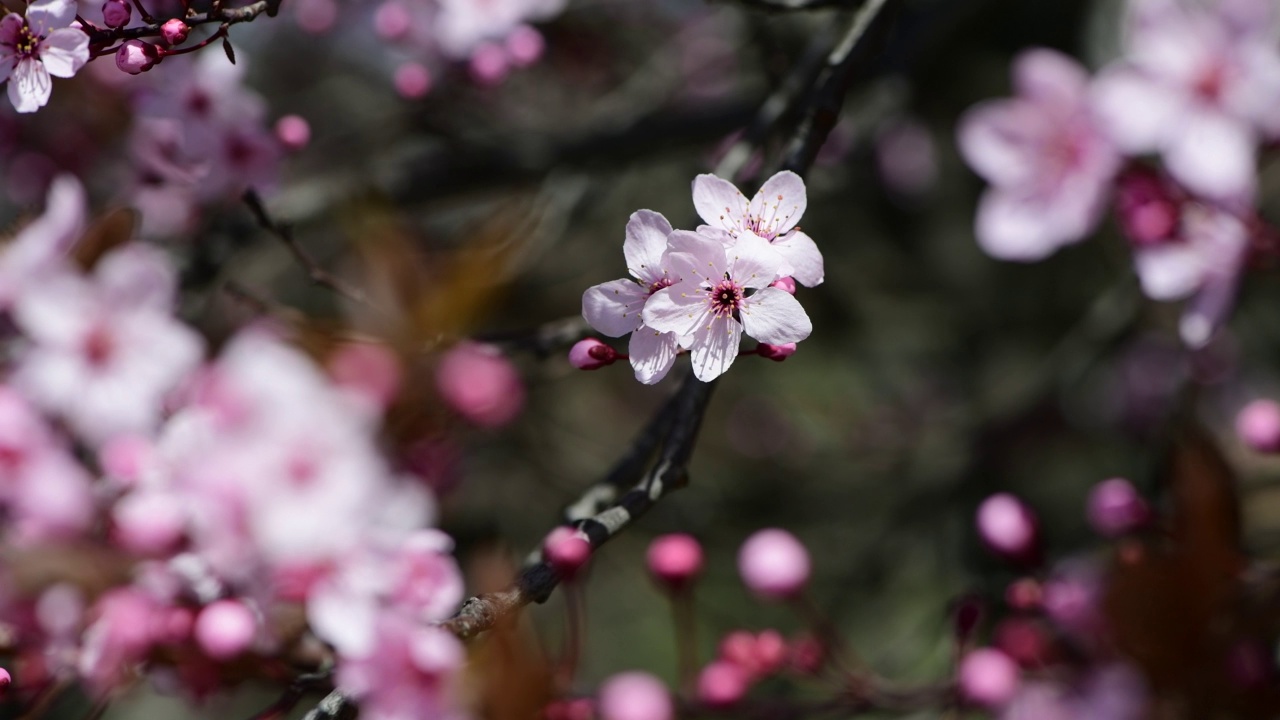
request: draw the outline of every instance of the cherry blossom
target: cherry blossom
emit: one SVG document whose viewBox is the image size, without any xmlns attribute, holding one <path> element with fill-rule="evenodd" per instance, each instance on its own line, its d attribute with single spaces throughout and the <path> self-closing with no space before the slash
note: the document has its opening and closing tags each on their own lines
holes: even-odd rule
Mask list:
<svg viewBox="0 0 1280 720">
<path fill-rule="evenodd" d="M 153 256 L 156 251 L 140 246 L 115 251 L 103 260 L 94 276 L 88 279 L 67 271 L 28 289 L 13 308 L 14 320 L 31 343 L 22 351 L 13 381 L 45 410 L 65 417 L 83 438 L 96 445 L 119 433 L 151 431 L 159 421 L 165 396 L 196 367 L 203 354 L 203 342 L 194 332 L 170 317 L 174 278 L 168 266 Z"/>
<path fill-rule="evenodd" d="M 623 249 L 632 279 L 619 279 L 591 287 L 583 295 L 583 316 L 591 326 L 605 335 L 617 338 L 630 332 L 629 357 L 637 379 L 646 384 L 656 383 L 666 376 L 674 363 L 679 348 L 675 333 L 659 331 L 646 324 L 642 316 L 642 311 L 649 299 L 658 291 L 673 284 L 679 279 L 669 272 L 665 251 L 673 228 L 662 214 L 649 210 L 639 210 L 631 215 L 627 225 Z"/>
<path fill-rule="evenodd" d="M 743 232 L 750 232 L 770 242 L 785 261 L 781 276 L 792 276 L 802 284 L 811 287 L 822 283 L 824 276 L 823 258 L 815 243 L 797 225 L 807 206 L 807 195 L 803 179 L 791 171 L 782 171 L 770 177 L 750 201 L 730 182 L 711 174 L 698 175 L 693 184 L 693 200 L 698 213 L 708 225 L 728 232 L 733 241 Z"/>
<path fill-rule="evenodd" d="M 0 19 L 0 83 L 8 79 L 8 96 L 15 110 L 21 113 L 33 112 L 47 104 L 51 93 L 51 76 L 70 78 L 89 61 L 89 37 L 77 27 L 70 27 L 75 19 L 76 7 L 74 0 L 37 0 L 26 7 L 25 16 L 10 12 Z"/>
<path fill-rule="evenodd" d="M 969 110 L 960 120 L 958 130 L 959 150 L 972 168 L 992 185 L 981 198 L 976 220 L 976 233 L 979 244 L 989 254 L 999 259 L 1029 261 L 1043 259 L 1061 247 L 1079 241 L 1094 228 L 1103 211 L 1112 180 L 1119 167 L 1119 155 L 1098 124 L 1091 108 L 1085 71 L 1074 60 L 1053 50 L 1036 49 L 1023 52 L 1013 63 L 1015 98 L 988 101 Z"/>
<path fill-rule="evenodd" d="M 85 195 L 83 187 L 72 175 L 60 175 L 49 186 L 45 213 L 22 229 L 0 254 L 0 309 L 8 309 L 27 288 L 33 287 L 65 267 L 67 254 L 84 229 L 86 220 Z"/>
<path fill-rule="evenodd" d="M 676 332 L 681 346 L 690 350 L 694 373 L 699 380 L 710 381 L 725 372 L 736 359 L 742 333 L 769 344 L 798 342 L 808 337 L 812 329 L 811 322 L 797 300 L 784 290 L 768 286 L 780 277 L 785 262 L 768 241 L 743 228 L 733 245 L 727 245 L 728 233 L 708 228 L 700 232 L 677 231 L 672 234 L 662 262 L 679 281 L 654 293 L 643 308 L 643 322 L 658 332 Z"/>
<path fill-rule="evenodd" d="M 460 641 L 446 630 L 433 626 L 419 624 L 397 614 L 382 614 L 377 617 L 374 644 L 364 652 L 342 655 L 336 676 L 337 688 L 359 700 L 361 716 L 374 720 L 412 720 L 425 717 L 456 720 L 466 717 L 459 711 L 460 671 L 466 660 L 466 652 Z"/>
<path fill-rule="evenodd" d="M 1275 18 L 1265 13 L 1246 22 L 1238 11 L 1245 6 L 1240 3 L 1184 3 L 1173 0 L 1135 0 L 1131 4 L 1125 56 L 1105 70 L 1096 81 L 1093 94 L 1104 129 L 1126 153 L 1160 152 L 1171 175 L 1192 191 L 1217 199 L 1247 201 L 1254 193 L 1256 182 L 1255 154 L 1260 139 L 1280 137 L 1280 52 Z"/>
</svg>

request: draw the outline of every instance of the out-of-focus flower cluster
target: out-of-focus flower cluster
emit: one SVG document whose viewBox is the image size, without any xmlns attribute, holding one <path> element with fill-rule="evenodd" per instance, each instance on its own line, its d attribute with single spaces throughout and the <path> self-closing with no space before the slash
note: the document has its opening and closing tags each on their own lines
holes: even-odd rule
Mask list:
<svg viewBox="0 0 1280 720">
<path fill-rule="evenodd" d="M 211 358 L 201 334 L 174 317 L 176 270 L 166 254 L 153 246 L 129 240 L 97 254 L 79 244 L 87 222 L 84 192 L 76 180 L 62 175 L 52 186 L 45 212 L 0 250 L 0 307 L 5 323 L 0 381 L 0 503 L 6 516 L 0 627 L 20 691 L 35 692 L 49 683 L 78 678 L 95 693 L 106 693 L 145 675 L 172 677 L 187 692 L 202 695 L 226 684 L 226 664 L 305 657 L 317 638 L 333 649 L 337 686 L 359 700 L 372 718 L 457 715 L 457 677 L 465 655 L 455 636 L 433 625 L 451 614 L 464 593 L 449 538 L 431 527 L 435 501 L 423 482 L 394 468 L 379 447 L 379 427 L 388 393 L 335 379 L 267 327 L 240 330 Z"/>
<path fill-rule="evenodd" d="M 1229 312 L 1239 277 L 1250 259 L 1270 246 L 1274 232 L 1261 221 L 1255 208 L 1258 154 L 1280 136 L 1280 21 L 1275 4 L 1264 0 L 1132 0 L 1128 3 L 1122 55 L 1092 76 L 1074 60 L 1047 48 L 1026 51 L 1013 63 L 1015 98 L 985 102 L 969 111 L 958 128 L 960 150 L 973 169 L 991 184 L 977 209 L 976 232 L 979 243 L 992 256 L 1007 260 L 1036 261 L 1093 233 L 1109 203 L 1114 205 L 1121 229 L 1131 242 L 1135 268 L 1145 294 L 1158 301 L 1189 299 L 1180 328 L 1183 340 L 1193 348 L 1205 345 Z"/>
<path fill-rule="evenodd" d="M 675 230 L 664 216 L 648 209 L 635 212 L 627 224 L 624 251 L 631 277 L 590 287 L 583 295 L 583 317 L 599 332 L 615 338 L 630 333 L 629 358 L 638 380 L 650 385 L 666 377 L 681 350 L 688 350 L 697 379 L 712 381 L 734 364 L 743 332 L 762 343 L 756 353 L 775 359 L 785 358 L 812 332 L 811 322 L 794 296 L 796 281 L 812 287 L 824 280 L 823 258 L 814 241 L 797 226 L 807 204 L 806 186 L 799 176 L 786 170 L 771 177 L 750 201 L 730 182 L 710 174 L 698 175 L 693 184 L 693 202 L 704 223 L 695 231 Z M 586 340 L 571 352 L 571 361 L 581 369 L 596 369 L 620 356 L 595 340 Z"/>
</svg>

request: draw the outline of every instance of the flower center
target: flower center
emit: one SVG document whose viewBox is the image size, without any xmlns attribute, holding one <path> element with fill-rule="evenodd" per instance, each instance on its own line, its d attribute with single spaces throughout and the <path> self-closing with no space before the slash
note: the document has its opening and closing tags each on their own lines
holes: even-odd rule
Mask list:
<svg viewBox="0 0 1280 720">
<path fill-rule="evenodd" d="M 115 342 L 107 329 L 102 327 L 94 327 L 83 340 L 82 350 L 87 364 L 95 368 L 101 369 L 109 363 L 115 351 Z"/>
<path fill-rule="evenodd" d="M 740 306 L 743 298 L 743 288 L 731 279 L 726 278 L 710 289 L 708 295 L 712 311 L 717 318 L 732 317 Z"/>
<path fill-rule="evenodd" d="M 21 57 L 27 57 L 35 54 L 39 45 L 39 38 L 33 33 L 30 25 L 24 22 L 18 32 L 18 36 L 15 45 L 16 53 Z"/>
</svg>

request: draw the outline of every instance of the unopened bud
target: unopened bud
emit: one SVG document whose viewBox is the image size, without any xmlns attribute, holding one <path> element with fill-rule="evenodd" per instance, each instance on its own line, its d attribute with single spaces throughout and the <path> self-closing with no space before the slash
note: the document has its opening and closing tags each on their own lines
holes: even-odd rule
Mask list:
<svg viewBox="0 0 1280 720">
<path fill-rule="evenodd" d="M 150 69 L 160 60 L 160 52 L 156 45 L 139 40 L 135 39 L 126 41 L 117 51 L 115 58 L 117 66 L 120 70 L 133 75 L 137 75 Z"/>
<path fill-rule="evenodd" d="M 807 550 L 792 534 L 780 529 L 767 529 L 756 532 L 744 543 L 738 555 L 738 564 L 741 577 L 750 590 L 767 599 L 787 599 L 795 596 L 803 590 L 809 580 L 811 564 Z"/>
<path fill-rule="evenodd" d="M 1019 670 L 1015 662 L 1003 652 L 988 647 L 970 652 L 961 662 L 958 674 L 958 684 L 962 693 L 968 700 L 984 707 L 997 708 L 1007 704 L 1017 692 L 1019 681 Z"/>
<path fill-rule="evenodd" d="M 779 362 L 784 360 L 792 355 L 796 352 L 797 347 L 796 343 L 788 343 L 779 345 L 775 345 L 764 343 L 760 343 L 757 348 L 756 352 L 763 357 Z"/>
<path fill-rule="evenodd" d="M 573 579 L 587 562 L 592 551 L 588 541 L 572 528 L 562 525 L 549 533 L 544 543 L 544 556 L 555 572 L 566 581 Z"/>
<path fill-rule="evenodd" d="M 122 28 L 128 24 L 131 18 L 132 8 L 130 4 L 124 0 L 107 0 L 102 7 L 102 11 L 104 22 L 108 27 L 116 29 Z"/>
<path fill-rule="evenodd" d="M 164 23 L 161 27 L 161 35 L 165 42 L 172 46 L 182 44 L 187 38 L 191 28 L 179 18 L 172 18 Z"/>
<path fill-rule="evenodd" d="M 596 338 L 586 338 L 574 344 L 569 352 L 569 360 L 574 367 L 584 370 L 593 370 L 613 364 L 618 358 L 617 352 L 611 347 Z"/>
<path fill-rule="evenodd" d="M 1009 493 L 999 493 L 988 498 L 979 506 L 976 516 L 977 529 L 984 543 L 994 552 L 1010 560 L 1027 563 L 1035 561 L 1038 548 L 1038 534 L 1035 516 L 1025 504 Z"/>
<path fill-rule="evenodd" d="M 1087 516 L 1090 524 L 1097 533 L 1105 537 L 1116 537 L 1129 532 L 1143 525 L 1148 520 L 1148 506 L 1131 483 L 1122 478 L 1113 478 L 1097 484 L 1090 492 L 1087 504 Z"/>
<path fill-rule="evenodd" d="M 720 660 L 707 665 L 699 675 L 697 683 L 697 696 L 699 701 L 714 708 L 722 708 L 734 705 L 744 697 L 750 686 L 750 678 L 747 672 L 736 663 Z"/>
<path fill-rule="evenodd" d="M 703 565 L 703 551 L 697 540 L 690 535 L 677 533 L 658 537 L 649 546 L 646 557 L 648 568 L 655 580 L 668 589 L 675 591 L 686 589 L 701 572 Z"/>
<path fill-rule="evenodd" d="M 1236 420 L 1236 430 L 1240 438 L 1246 446 L 1255 451 L 1265 453 L 1280 453 L 1280 404 L 1268 399 L 1259 399 L 1249 403 L 1238 414 Z"/>
</svg>

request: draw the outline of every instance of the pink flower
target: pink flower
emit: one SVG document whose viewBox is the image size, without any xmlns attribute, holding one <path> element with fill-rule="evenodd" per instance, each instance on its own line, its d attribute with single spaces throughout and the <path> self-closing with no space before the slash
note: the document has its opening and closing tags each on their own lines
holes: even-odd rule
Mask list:
<svg viewBox="0 0 1280 720">
<path fill-rule="evenodd" d="M 1089 104 L 1085 71 L 1074 60 L 1053 50 L 1033 49 L 1019 55 L 1013 65 L 1014 98 L 985 102 L 969 110 L 961 119 L 958 130 L 959 150 L 973 169 L 991 184 L 981 201 L 975 223 L 978 243 L 990 256 L 1007 260 L 1030 261 L 1043 259 L 1061 247 L 1079 241 L 1094 228 L 1104 208 L 1109 186 L 1119 166 L 1119 155 L 1099 129 Z"/>
<path fill-rule="evenodd" d="M 61 175 L 54 179 L 49 188 L 44 214 L 26 226 L 0 253 L 0 309 L 7 309 L 29 288 L 37 286 L 49 277 L 66 267 L 68 253 L 83 231 L 86 223 L 86 202 L 84 190 L 79 181 L 72 175 Z"/>
<path fill-rule="evenodd" d="M 51 76 L 70 78 L 89 60 L 89 37 L 78 28 L 69 27 L 75 19 L 76 5 L 74 0 L 37 0 L 26 7 L 25 17 L 11 12 L 0 19 L 0 81 L 9 80 L 8 95 L 14 108 L 21 113 L 33 112 L 47 104 L 51 91 Z"/>
<path fill-rule="evenodd" d="M 501 427 L 513 421 L 524 407 L 525 391 L 520 375 L 509 359 L 493 346 L 467 341 L 452 347 L 441 360 L 436 373 L 437 388 L 445 401 L 462 416 L 479 427 L 492 429 Z"/>
<path fill-rule="evenodd" d="M 1202 347 L 1227 317 L 1249 249 L 1249 230 L 1245 223 L 1232 213 L 1197 203 L 1187 203 L 1182 206 L 1179 231 L 1167 241 L 1137 245 L 1133 248 L 1135 268 L 1144 294 L 1155 300 L 1168 301 L 1191 297 L 1180 321 L 1180 333 L 1184 342 L 1191 347 Z"/>
<path fill-rule="evenodd" d="M 458 720 L 465 716 L 460 707 L 460 689 L 461 671 L 466 661 L 466 652 L 460 641 L 449 632 L 438 627 L 419 624 L 395 614 L 384 614 L 377 617 L 375 641 L 368 650 L 360 653 L 343 653 L 340 649 L 336 677 L 336 687 L 358 700 L 362 716 L 372 720 L 413 720 L 417 718 L 437 718 L 441 720 Z"/>
<path fill-rule="evenodd" d="M 171 316 L 172 269 L 151 250 L 138 246 L 119 249 L 102 260 L 92 280 L 65 272 L 27 290 L 14 307 L 14 320 L 31 343 L 22 352 L 13 379 L 40 407 L 66 418 L 81 436 L 96 445 L 117 434 L 150 432 L 158 425 L 165 396 L 193 371 L 204 353 L 201 338 Z"/>
<path fill-rule="evenodd" d="M 780 276 L 793 276 L 803 285 L 812 287 L 822 283 L 824 278 L 823 258 L 812 239 L 796 227 L 807 206 L 807 195 L 803 179 L 791 171 L 782 171 L 770 177 L 750 201 L 730 182 L 710 174 L 699 175 L 693 182 L 693 201 L 700 216 L 708 225 L 726 231 L 735 239 L 742 233 L 750 232 L 768 241 L 786 262 Z"/>
<path fill-rule="evenodd" d="M 1171 175 L 1194 192 L 1214 198 L 1248 201 L 1256 187 L 1255 155 L 1260 136 L 1273 138 L 1280 134 L 1280 52 L 1276 46 L 1274 18 L 1258 17 L 1249 23 L 1222 3 L 1189 4 L 1170 0 L 1136 0 L 1131 4 L 1125 56 L 1098 76 L 1093 93 L 1103 128 L 1126 153 L 1160 152 Z"/>
<path fill-rule="evenodd" d="M 673 366 L 678 349 L 676 334 L 647 327 L 641 312 L 653 294 L 679 280 L 668 272 L 668 262 L 664 254 L 673 228 L 663 215 L 650 210 L 640 210 L 632 214 L 627 225 L 623 249 L 629 272 L 635 279 L 619 279 L 589 288 L 583 295 L 583 316 L 591 326 L 605 335 L 617 338 L 630 332 L 629 355 L 637 380 L 646 384 L 654 384 L 661 380 Z"/>
<path fill-rule="evenodd" d="M 657 291 L 643 307 L 644 323 L 658 332 L 675 332 L 681 345 L 690 349 L 695 376 L 702 381 L 710 381 L 725 372 L 737 357 L 742 332 L 762 342 L 778 345 L 804 340 L 810 333 L 813 326 L 798 301 L 786 291 L 770 286 L 780 276 L 784 261 L 769 243 L 749 229 L 742 230 L 733 246 L 726 246 L 724 240 L 708 235 L 717 232 L 727 238 L 727 233 L 706 227 L 701 233 L 678 231 L 672 234 L 662 262 L 681 278 L 675 285 Z"/>
</svg>

